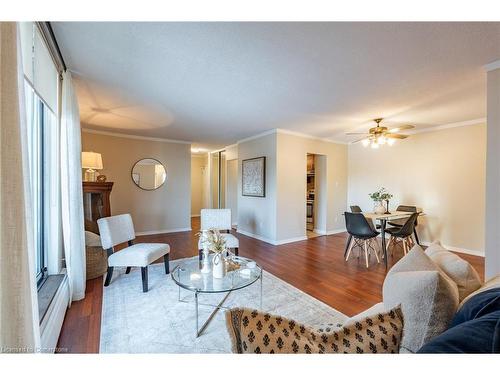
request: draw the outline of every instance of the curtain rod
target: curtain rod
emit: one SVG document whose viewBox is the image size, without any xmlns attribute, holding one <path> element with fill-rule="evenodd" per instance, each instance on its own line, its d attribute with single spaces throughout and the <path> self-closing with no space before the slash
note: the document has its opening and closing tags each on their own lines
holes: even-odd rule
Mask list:
<svg viewBox="0 0 500 375">
<path fill-rule="evenodd" d="M 50 22 L 36 22 L 36 23 L 44 38 L 46 42 L 48 48 L 59 70 L 66 71 L 67 67 L 64 60 L 51 25 Z"/>
</svg>

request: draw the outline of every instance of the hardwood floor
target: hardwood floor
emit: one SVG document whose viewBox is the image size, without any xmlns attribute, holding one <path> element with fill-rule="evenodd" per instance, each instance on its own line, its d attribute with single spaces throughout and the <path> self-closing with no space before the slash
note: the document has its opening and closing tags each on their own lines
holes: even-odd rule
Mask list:
<svg viewBox="0 0 500 375">
<path fill-rule="evenodd" d="M 253 258 L 267 271 L 349 316 L 356 314 L 381 301 L 382 297 L 382 286 L 386 271 L 383 263 L 377 264 L 373 255 L 368 270 L 364 264 L 364 259 L 352 255 L 347 263 L 343 259 L 346 233 L 318 237 L 285 245 L 276 246 L 236 233 L 240 241 L 240 255 Z M 87 282 L 86 296 L 84 300 L 74 302 L 66 314 L 58 344 L 63 352 L 78 353 L 98 353 L 100 332 L 102 300 L 102 277 Z M 199 229 L 199 218 L 193 218 L 192 223 L 193 231 L 158 235 L 142 236 L 137 238 L 135 242 L 161 242 L 170 243 L 172 260 L 191 256 L 198 254 L 197 245 L 198 238 L 194 235 Z M 484 280 L 484 258 L 459 253 L 459 255 L 472 264 Z M 393 257 L 389 256 L 389 268 L 402 257 L 402 250 Z"/>
</svg>

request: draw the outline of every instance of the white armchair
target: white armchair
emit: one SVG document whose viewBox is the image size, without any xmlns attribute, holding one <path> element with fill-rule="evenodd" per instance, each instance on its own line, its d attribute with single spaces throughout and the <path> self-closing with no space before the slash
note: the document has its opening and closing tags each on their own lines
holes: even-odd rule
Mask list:
<svg viewBox="0 0 500 375">
<path fill-rule="evenodd" d="M 231 220 L 231 209 L 201 209 L 201 218 L 200 229 L 202 230 L 216 229 L 220 231 L 224 231 L 227 233 L 221 233 L 225 239 L 227 248 L 233 249 L 235 255 L 238 255 L 239 246 L 239 242 L 238 238 L 231 234 L 230 231 L 232 229 Z M 200 237 L 198 245 L 200 259 L 201 259 L 203 246 L 202 242 Z"/>
<path fill-rule="evenodd" d="M 165 273 L 169 275 L 169 256 L 170 248 L 168 244 L 158 243 L 146 243 L 132 244 L 135 237 L 135 233 L 131 216 L 127 214 L 98 219 L 97 222 L 100 233 L 102 246 L 108 253 L 108 270 L 104 286 L 108 286 L 111 281 L 114 267 L 126 267 L 126 274 L 130 273 L 131 267 L 141 267 L 141 271 L 143 288 L 143 292 L 148 292 L 148 265 L 163 256 L 164 260 Z M 115 253 L 113 247 L 124 242 L 128 242 L 128 247 Z"/>
</svg>

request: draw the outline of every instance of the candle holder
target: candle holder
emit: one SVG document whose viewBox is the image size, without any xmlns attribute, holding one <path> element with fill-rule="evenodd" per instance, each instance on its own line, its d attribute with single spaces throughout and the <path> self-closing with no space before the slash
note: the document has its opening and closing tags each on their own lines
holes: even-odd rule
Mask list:
<svg viewBox="0 0 500 375">
<path fill-rule="evenodd" d="M 384 214 L 390 214 L 389 209 L 389 200 L 384 201 L 386 202 L 386 212 L 385 210 Z"/>
</svg>

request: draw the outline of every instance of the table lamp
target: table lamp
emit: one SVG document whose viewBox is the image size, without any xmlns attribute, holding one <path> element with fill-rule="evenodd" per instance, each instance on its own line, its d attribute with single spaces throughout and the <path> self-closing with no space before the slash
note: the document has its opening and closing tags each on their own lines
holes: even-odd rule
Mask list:
<svg viewBox="0 0 500 375">
<path fill-rule="evenodd" d="M 95 171 L 103 169 L 102 159 L 101 154 L 92 152 L 82 152 L 82 169 L 86 169 L 84 181 L 89 182 L 96 182 L 96 176 Z"/>
</svg>

